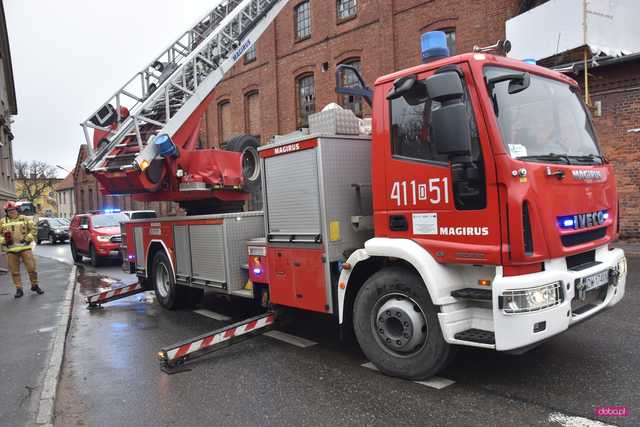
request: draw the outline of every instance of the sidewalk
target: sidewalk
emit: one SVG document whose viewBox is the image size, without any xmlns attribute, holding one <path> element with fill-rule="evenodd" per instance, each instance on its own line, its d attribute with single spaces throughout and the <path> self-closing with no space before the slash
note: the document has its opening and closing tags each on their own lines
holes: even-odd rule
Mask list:
<svg viewBox="0 0 640 427">
<path fill-rule="evenodd" d="M 26 295 L 20 299 L 14 299 L 14 288 L 9 274 L 0 274 L 0 361 L 0 383 L 0 425 L 9 425 L 13 426 L 34 425 L 36 418 L 45 369 L 48 362 L 53 338 L 60 319 L 60 309 L 65 296 L 72 266 L 49 259 L 36 257 L 37 266 L 41 286 L 45 294 L 38 296 L 31 293 L 28 278 L 23 266 L 22 280 Z"/>
</svg>

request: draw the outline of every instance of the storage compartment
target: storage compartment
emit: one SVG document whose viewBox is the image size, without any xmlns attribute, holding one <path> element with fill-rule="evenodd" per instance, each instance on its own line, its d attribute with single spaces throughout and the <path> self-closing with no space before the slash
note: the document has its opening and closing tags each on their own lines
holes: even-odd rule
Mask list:
<svg viewBox="0 0 640 427">
<path fill-rule="evenodd" d="M 262 212 L 239 213 L 194 217 L 188 224 L 173 225 L 174 246 L 176 255 L 176 278 L 180 283 L 214 287 L 226 290 L 229 293 L 242 292 L 249 278 L 246 269 L 247 258 L 246 245 L 247 241 L 264 235 L 264 218 Z"/>
<path fill-rule="evenodd" d="M 338 284 L 332 279 L 330 266 L 345 260 L 353 250 L 363 247 L 365 241 L 373 236 L 372 227 L 363 226 L 371 223 L 372 210 L 371 185 L 370 139 L 365 136 L 328 136 L 313 134 L 280 139 L 275 143 L 260 148 L 263 174 L 263 191 L 267 237 L 270 293 L 273 303 L 327 313 L 334 313 L 332 293 Z M 352 225 L 352 218 L 357 218 L 357 226 Z"/>
<path fill-rule="evenodd" d="M 275 304 L 282 305 L 326 313 L 329 309 L 327 302 L 327 290 L 324 277 L 324 257 L 322 248 L 276 247 L 271 246 L 268 250 L 268 267 L 271 272 L 269 285 L 271 302 Z"/>
</svg>

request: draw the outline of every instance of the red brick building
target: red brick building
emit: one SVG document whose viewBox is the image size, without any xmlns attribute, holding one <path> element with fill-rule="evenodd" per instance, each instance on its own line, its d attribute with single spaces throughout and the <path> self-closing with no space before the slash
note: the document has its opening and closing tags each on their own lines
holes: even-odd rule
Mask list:
<svg viewBox="0 0 640 427">
<path fill-rule="evenodd" d="M 303 125 L 309 112 L 318 111 L 328 103 L 335 102 L 345 105 L 345 100 L 335 93 L 335 69 L 338 64 L 349 63 L 359 67 L 367 83 L 372 86 L 377 77 L 420 63 L 420 37 L 423 32 L 434 30 L 446 30 L 452 48 L 458 52 L 470 51 L 474 45 L 491 45 L 505 35 L 505 20 L 521 12 L 522 0 L 495 0 L 477 1 L 455 0 L 296 0 L 290 2 L 257 42 L 255 52 L 251 52 L 232 69 L 222 84 L 217 87 L 215 99 L 208 109 L 202 135 L 208 146 L 217 146 L 235 134 L 248 133 L 260 135 L 264 144 L 273 134 L 288 133 Z M 366 116 L 368 112 L 359 100 L 352 108 Z"/>
</svg>

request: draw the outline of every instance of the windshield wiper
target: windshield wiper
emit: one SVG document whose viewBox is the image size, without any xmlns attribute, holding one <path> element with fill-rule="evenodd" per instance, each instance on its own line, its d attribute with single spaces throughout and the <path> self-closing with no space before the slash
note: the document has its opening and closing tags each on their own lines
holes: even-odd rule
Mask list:
<svg viewBox="0 0 640 427">
<path fill-rule="evenodd" d="M 562 161 L 567 164 L 572 164 L 570 158 L 567 154 L 558 154 L 550 153 L 548 154 L 537 155 L 521 156 L 516 158 L 519 160 L 548 161 L 555 162 Z"/>
<path fill-rule="evenodd" d="M 574 159 L 581 162 L 592 162 L 596 161 L 596 160 L 600 162 L 600 164 L 604 164 L 605 160 L 603 156 L 599 155 L 590 154 L 588 155 L 580 156 L 576 155 L 568 156 L 569 158 Z"/>
</svg>

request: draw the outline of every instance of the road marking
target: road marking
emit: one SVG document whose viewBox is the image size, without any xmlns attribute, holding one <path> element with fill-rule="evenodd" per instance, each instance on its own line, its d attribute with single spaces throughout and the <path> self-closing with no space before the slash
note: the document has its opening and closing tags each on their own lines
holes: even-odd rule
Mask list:
<svg viewBox="0 0 640 427">
<path fill-rule="evenodd" d="M 227 321 L 231 320 L 231 317 L 205 309 L 201 309 L 197 310 L 194 310 L 195 313 L 220 321 Z"/>
<path fill-rule="evenodd" d="M 56 327 L 54 326 L 50 326 L 52 327 L 47 327 L 38 329 L 37 328 L 36 333 L 45 333 L 53 331 Z"/>
<path fill-rule="evenodd" d="M 455 381 L 448 379 L 440 377 L 434 376 L 427 380 L 421 381 L 414 381 L 415 383 L 429 387 L 434 388 L 439 390 L 449 386 L 455 383 Z"/>
<path fill-rule="evenodd" d="M 440 390 L 453 384 L 455 384 L 455 381 L 448 379 L 440 377 L 434 376 L 427 380 L 421 381 L 411 381 L 417 384 Z M 374 371 L 380 371 L 372 362 L 368 362 L 361 365 L 361 366 Z"/>
<path fill-rule="evenodd" d="M 305 348 L 313 346 L 318 343 L 301 337 L 299 337 L 276 330 L 272 330 L 263 334 L 270 337 L 287 343 L 298 347 Z"/>
<path fill-rule="evenodd" d="M 554 412 L 549 414 L 548 422 L 558 424 L 565 427 L 610 427 L 613 425 L 604 423 L 599 421 L 581 417 L 573 416 L 566 415 L 559 412 Z"/>
</svg>

